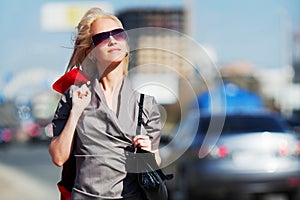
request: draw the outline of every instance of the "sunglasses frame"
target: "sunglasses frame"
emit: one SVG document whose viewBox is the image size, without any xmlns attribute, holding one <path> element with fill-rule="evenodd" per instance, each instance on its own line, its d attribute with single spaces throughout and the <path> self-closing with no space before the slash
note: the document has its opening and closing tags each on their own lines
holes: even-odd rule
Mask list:
<svg viewBox="0 0 300 200">
<path fill-rule="evenodd" d="M 127 36 L 126 31 L 122 28 L 118 28 L 110 31 L 105 32 L 101 32 L 96 34 L 91 37 L 93 45 L 96 46 L 100 44 L 104 45 L 108 43 L 111 35 L 114 39 L 119 41 L 123 40 L 127 40 Z M 119 38 L 118 36 L 119 34 Z"/>
</svg>

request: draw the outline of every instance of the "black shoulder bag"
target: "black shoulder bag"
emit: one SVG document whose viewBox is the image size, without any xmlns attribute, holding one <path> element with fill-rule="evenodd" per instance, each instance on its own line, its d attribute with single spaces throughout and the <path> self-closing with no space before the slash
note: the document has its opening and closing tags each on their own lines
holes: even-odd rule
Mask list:
<svg viewBox="0 0 300 200">
<path fill-rule="evenodd" d="M 173 175 L 171 174 L 166 175 L 159 167 L 155 159 L 155 154 L 137 147 L 136 152 L 136 156 L 138 175 L 138 181 L 141 188 L 147 200 L 168 200 L 168 193 L 166 185 L 164 180 L 169 180 L 173 178 Z M 141 94 L 140 97 L 139 109 L 138 122 L 137 130 L 136 134 L 138 135 L 141 134 L 142 116 L 143 108 L 144 94 Z"/>
</svg>

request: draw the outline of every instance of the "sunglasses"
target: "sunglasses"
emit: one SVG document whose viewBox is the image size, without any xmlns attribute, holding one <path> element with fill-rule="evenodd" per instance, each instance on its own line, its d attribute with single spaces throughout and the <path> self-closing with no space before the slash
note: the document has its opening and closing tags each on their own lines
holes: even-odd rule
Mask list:
<svg viewBox="0 0 300 200">
<path fill-rule="evenodd" d="M 114 39 L 118 41 L 122 41 L 127 39 L 127 35 L 124 29 L 120 28 L 119 29 L 115 29 L 110 31 L 104 32 L 99 33 L 92 36 L 92 41 L 95 47 L 96 46 L 100 44 L 100 45 L 104 45 L 108 43 L 111 35 Z"/>
</svg>

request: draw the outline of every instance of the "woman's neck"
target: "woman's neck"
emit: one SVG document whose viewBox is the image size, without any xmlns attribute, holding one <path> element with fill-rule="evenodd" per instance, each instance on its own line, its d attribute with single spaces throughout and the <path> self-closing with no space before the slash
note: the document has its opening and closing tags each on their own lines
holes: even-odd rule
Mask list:
<svg viewBox="0 0 300 200">
<path fill-rule="evenodd" d="M 117 112 L 118 98 L 116 98 L 116 96 L 118 93 L 124 76 L 123 72 L 123 68 L 122 66 L 118 66 L 104 75 L 100 80 L 100 87 L 102 88 L 108 107 L 115 112 Z"/>
<path fill-rule="evenodd" d="M 124 76 L 123 71 L 122 63 L 119 63 L 121 64 L 103 76 L 102 77 L 100 80 L 100 84 L 104 92 L 113 93 L 123 79 Z"/>
</svg>

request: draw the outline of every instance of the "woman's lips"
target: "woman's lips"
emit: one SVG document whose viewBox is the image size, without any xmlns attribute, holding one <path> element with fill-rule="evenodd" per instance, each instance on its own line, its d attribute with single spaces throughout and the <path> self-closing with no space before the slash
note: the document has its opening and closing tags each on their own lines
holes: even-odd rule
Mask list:
<svg viewBox="0 0 300 200">
<path fill-rule="evenodd" d="M 115 48 L 108 50 L 109 53 L 118 51 L 122 50 L 118 48 Z"/>
</svg>

